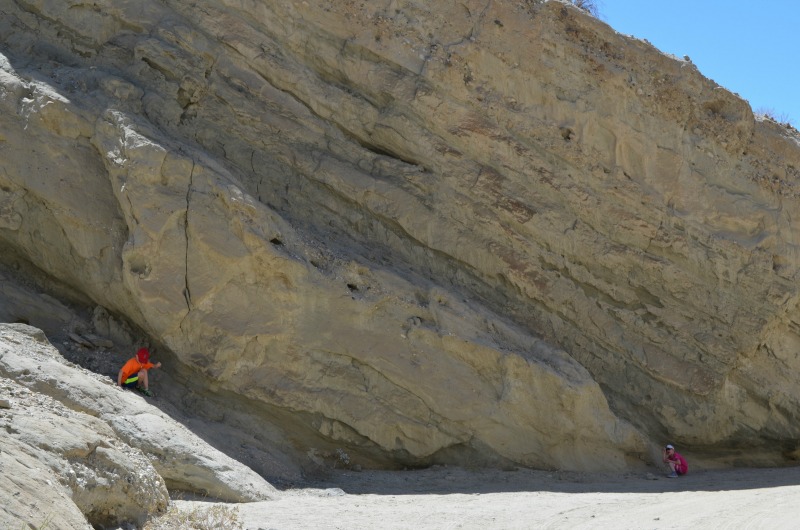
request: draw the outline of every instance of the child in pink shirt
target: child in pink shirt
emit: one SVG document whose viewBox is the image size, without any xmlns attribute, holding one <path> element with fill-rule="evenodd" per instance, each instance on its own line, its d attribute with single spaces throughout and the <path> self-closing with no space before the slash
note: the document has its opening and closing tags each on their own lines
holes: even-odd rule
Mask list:
<svg viewBox="0 0 800 530">
<path fill-rule="evenodd" d="M 676 478 L 687 473 L 688 471 L 688 464 L 684 457 L 675 451 L 674 446 L 669 443 L 662 451 L 662 458 L 663 462 L 669 465 L 671 469 L 671 473 L 667 476 L 670 478 Z"/>
</svg>

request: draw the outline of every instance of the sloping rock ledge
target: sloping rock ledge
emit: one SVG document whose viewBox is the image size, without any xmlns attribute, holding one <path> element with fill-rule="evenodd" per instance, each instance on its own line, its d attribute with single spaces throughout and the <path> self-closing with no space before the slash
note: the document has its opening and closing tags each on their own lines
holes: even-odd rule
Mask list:
<svg viewBox="0 0 800 530">
<path fill-rule="evenodd" d="M 140 396 L 115 386 L 112 381 L 65 361 L 40 330 L 23 324 L 0 324 L 0 485 L 0 528 L 37 527 L 70 530 L 82 528 L 106 527 L 129 523 L 139 526 L 152 516 L 163 512 L 169 504 L 169 493 L 188 492 L 233 503 L 273 499 L 279 494 L 271 485 L 248 468 L 216 450 Z"/>
</svg>

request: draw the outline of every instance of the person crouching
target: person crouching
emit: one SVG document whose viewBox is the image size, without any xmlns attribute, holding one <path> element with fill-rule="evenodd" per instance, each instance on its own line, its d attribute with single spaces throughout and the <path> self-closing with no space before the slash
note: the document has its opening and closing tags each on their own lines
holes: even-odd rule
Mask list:
<svg viewBox="0 0 800 530">
<path fill-rule="evenodd" d="M 668 443 L 662 451 L 662 459 L 664 463 L 669 465 L 671 472 L 668 476 L 670 478 L 677 478 L 678 476 L 685 475 L 688 471 L 688 464 L 684 457 L 675 451 L 674 446 Z"/>
<path fill-rule="evenodd" d="M 136 389 L 147 396 L 153 396 L 149 389 L 148 370 L 152 368 L 161 368 L 161 362 L 154 364 L 149 362 L 150 354 L 148 348 L 140 348 L 137 352 L 136 356 L 128 360 L 119 372 L 117 384 L 121 387 L 131 389 Z"/>
</svg>

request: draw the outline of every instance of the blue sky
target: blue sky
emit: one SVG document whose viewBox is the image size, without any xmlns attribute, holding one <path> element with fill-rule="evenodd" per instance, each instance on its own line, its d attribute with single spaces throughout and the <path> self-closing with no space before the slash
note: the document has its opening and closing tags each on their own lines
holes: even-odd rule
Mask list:
<svg viewBox="0 0 800 530">
<path fill-rule="evenodd" d="M 800 127 L 800 0 L 598 0 L 600 19 L 621 33 L 647 40 L 663 52 L 682 57 L 687 54 L 703 75 L 747 100 L 755 111 L 768 109 L 777 117 Z"/>
</svg>

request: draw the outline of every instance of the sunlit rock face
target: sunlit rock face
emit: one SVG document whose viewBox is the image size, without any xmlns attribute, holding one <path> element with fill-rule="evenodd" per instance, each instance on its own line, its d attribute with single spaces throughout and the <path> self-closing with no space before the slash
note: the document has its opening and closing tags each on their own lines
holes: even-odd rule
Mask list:
<svg viewBox="0 0 800 530">
<path fill-rule="evenodd" d="M 800 155 L 797 132 L 754 119 L 748 103 L 701 75 L 693 64 L 665 55 L 562 2 L 335 2 L 137 1 L 18 1 L 0 8 L 0 244 L 9 279 L 35 277 L 73 301 L 129 322 L 175 359 L 171 370 L 185 374 L 194 391 L 240 396 L 236 404 L 285 430 L 290 451 L 302 459 L 320 447 L 343 449 L 354 464 L 385 466 L 455 462 L 585 470 L 626 468 L 651 460 L 653 448 L 668 438 L 708 462 L 779 463 L 798 457 L 798 313 L 797 190 Z M 69 318 L 19 294 L 10 280 L 2 286 L 3 319 L 63 323 Z"/>
<path fill-rule="evenodd" d="M 214 448 L 154 405 L 158 403 L 119 387 L 109 379 L 67 362 L 51 344 L 41 330 L 27 325 L 0 323 L 0 484 L 0 528 L 44 527 L 68 530 L 81 528 L 140 527 L 149 518 L 164 513 L 170 501 L 169 493 L 183 496 L 192 494 L 236 503 L 269 500 L 278 496 L 276 489 L 251 469 Z"/>
</svg>

